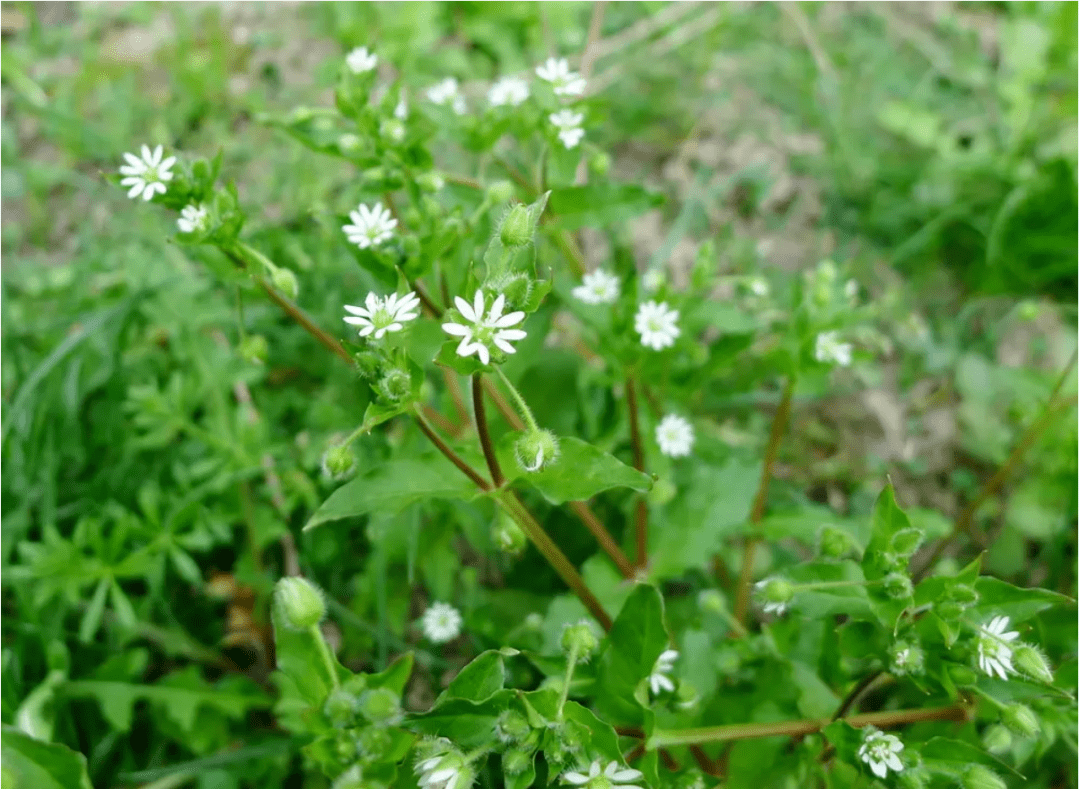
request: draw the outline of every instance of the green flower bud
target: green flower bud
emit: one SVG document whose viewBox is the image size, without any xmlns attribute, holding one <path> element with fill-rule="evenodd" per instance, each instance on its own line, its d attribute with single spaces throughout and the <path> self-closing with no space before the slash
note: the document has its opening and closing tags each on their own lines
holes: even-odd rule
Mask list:
<svg viewBox="0 0 1080 789">
<path fill-rule="evenodd" d="M 508 709 L 501 713 L 496 721 L 495 732 L 500 741 L 507 743 L 520 743 L 526 740 L 532 732 L 532 728 L 525 716 L 515 710 Z"/>
<path fill-rule="evenodd" d="M 1005 782 L 994 772 L 979 764 L 972 764 L 967 767 L 960 776 L 960 782 L 963 789 L 1007 789 Z"/>
<path fill-rule="evenodd" d="M 698 593 L 698 605 L 701 611 L 719 615 L 724 613 L 726 607 L 726 603 L 722 594 L 718 591 L 714 589 L 705 589 Z"/>
<path fill-rule="evenodd" d="M 396 403 L 404 400 L 411 396 L 412 390 L 412 383 L 411 376 L 406 371 L 394 368 L 390 368 L 375 385 L 375 389 L 380 396 L 391 403 Z"/>
<path fill-rule="evenodd" d="M 890 541 L 890 551 L 895 554 L 906 557 L 911 556 L 917 550 L 923 539 L 923 533 L 920 529 L 914 528 L 906 528 L 899 531 L 893 535 Z"/>
<path fill-rule="evenodd" d="M 517 248 L 526 246 L 532 242 L 533 228 L 528 209 L 524 204 L 515 204 L 510 209 L 502 221 L 500 228 L 500 239 L 504 246 L 511 248 Z"/>
<path fill-rule="evenodd" d="M 982 736 L 982 741 L 983 745 L 987 751 L 993 754 L 1000 754 L 1008 751 L 1012 748 L 1013 738 L 1009 729 L 1004 726 L 997 724 L 987 727 Z"/>
<path fill-rule="evenodd" d="M 364 718 L 378 725 L 393 725 L 401 719 L 402 714 L 399 696 L 387 688 L 374 688 L 366 691 L 360 698 L 359 709 Z"/>
<path fill-rule="evenodd" d="M 543 616 L 536 612 L 532 612 L 526 616 L 523 624 L 526 630 L 539 631 L 543 624 Z"/>
<path fill-rule="evenodd" d="M 515 748 L 504 753 L 502 757 L 502 765 L 504 773 L 512 776 L 519 775 L 527 771 L 533 762 L 534 756 L 534 751 Z"/>
<path fill-rule="evenodd" d="M 913 591 L 911 580 L 906 574 L 897 572 L 888 574 L 883 580 L 883 587 L 887 596 L 895 600 L 901 600 L 910 597 Z"/>
<path fill-rule="evenodd" d="M 498 518 L 493 525 L 491 534 L 492 540 L 499 550 L 503 551 L 513 556 L 520 556 L 527 546 L 527 537 L 517 523 L 504 513 L 500 512 Z"/>
<path fill-rule="evenodd" d="M 493 205 L 501 205 L 509 202 L 512 197 L 514 192 L 513 186 L 509 181 L 503 180 L 492 183 L 487 188 L 485 196 L 487 201 Z"/>
<path fill-rule="evenodd" d="M 355 718 L 357 703 L 357 697 L 340 688 L 333 691 L 324 703 L 323 710 L 324 714 L 331 724 L 337 728 L 344 728 L 352 725 Z"/>
<path fill-rule="evenodd" d="M 404 138 L 406 134 L 406 129 L 403 123 L 397 118 L 385 118 L 380 123 L 380 127 L 379 131 L 382 138 L 394 142 L 401 142 Z"/>
<path fill-rule="evenodd" d="M 794 588 L 791 583 L 782 578 L 771 578 L 761 583 L 760 590 L 762 598 L 768 603 L 779 604 L 786 604 L 794 597 Z"/>
<path fill-rule="evenodd" d="M 612 162 L 610 155 L 602 151 L 598 151 L 591 156 L 588 163 L 588 166 L 591 172 L 602 177 L 607 175 L 610 170 Z"/>
<path fill-rule="evenodd" d="M 972 669 L 966 666 L 958 664 L 952 664 L 948 666 L 948 674 L 953 683 L 960 686 L 968 686 L 976 684 L 977 680 L 977 675 Z"/>
<path fill-rule="evenodd" d="M 576 653 L 578 660 L 583 662 L 587 660 L 592 653 L 598 646 L 599 642 L 590 622 L 582 620 L 575 624 L 566 626 L 563 631 L 561 641 L 561 646 L 564 652 L 568 655 L 572 652 Z"/>
<path fill-rule="evenodd" d="M 254 334 L 245 336 L 241 341 L 238 348 L 239 355 L 248 362 L 256 364 L 264 364 L 268 356 L 269 347 L 266 337 L 262 335 Z"/>
<path fill-rule="evenodd" d="M 300 576 L 290 576 L 279 580 L 275 588 L 274 596 L 280 617 L 286 626 L 296 630 L 306 630 L 320 622 L 326 613 L 326 605 L 321 591 L 310 582 Z"/>
<path fill-rule="evenodd" d="M 440 191 L 445 185 L 445 180 L 441 175 L 433 171 L 422 173 L 417 179 L 417 184 L 424 192 L 434 193 Z"/>
<path fill-rule="evenodd" d="M 357 135 L 349 133 L 341 135 L 338 139 L 338 147 L 340 152 L 344 154 L 348 154 L 356 151 L 360 149 L 363 140 Z"/>
<path fill-rule="evenodd" d="M 527 303 L 534 286 L 533 280 L 526 272 L 507 272 L 491 278 L 483 284 L 483 288 L 491 292 L 504 294 L 507 302 L 506 310 L 519 309 Z"/>
<path fill-rule="evenodd" d="M 293 300 L 297 299 L 299 288 L 298 281 L 294 273 L 289 268 L 276 267 L 272 272 L 271 280 L 274 288 Z"/>
<path fill-rule="evenodd" d="M 691 683 L 684 681 L 680 681 L 675 693 L 675 703 L 676 707 L 684 711 L 693 709 L 697 706 L 700 700 L 700 695 L 697 689 Z"/>
<path fill-rule="evenodd" d="M 1018 670 L 1032 678 L 1050 685 L 1054 680 L 1054 675 L 1044 655 L 1034 646 L 1026 644 L 1021 644 L 1013 650 L 1012 656 L 1013 664 Z"/>
<path fill-rule="evenodd" d="M 388 173 L 385 167 L 378 166 L 366 169 L 361 176 L 368 186 L 380 184 L 388 178 Z"/>
<path fill-rule="evenodd" d="M 960 605 L 965 608 L 975 604 L 979 599 L 978 593 L 973 587 L 966 584 L 956 584 L 949 589 L 946 595 L 947 599 Z"/>
<path fill-rule="evenodd" d="M 333 749 L 339 760 L 345 762 L 351 762 L 355 760 L 357 753 L 356 731 L 353 729 L 343 731 L 339 731 L 333 742 Z"/>
<path fill-rule="evenodd" d="M 821 556 L 828 558 L 838 559 L 848 554 L 853 548 L 852 538 L 843 530 L 830 526 L 826 526 L 821 529 L 819 539 Z"/>
<path fill-rule="evenodd" d="M 897 676 L 922 674 L 925 668 L 925 652 L 918 644 L 906 641 L 896 642 L 889 650 L 890 660 L 890 672 Z"/>
<path fill-rule="evenodd" d="M 926 789 L 929 781 L 929 776 L 926 770 L 920 767 L 908 768 L 901 772 L 895 775 L 896 785 L 902 789 Z"/>
<path fill-rule="evenodd" d="M 393 738 L 388 729 L 377 725 L 371 725 L 360 730 L 357 739 L 356 751 L 363 761 L 369 763 L 379 763 L 391 749 L 393 745 Z"/>
<path fill-rule="evenodd" d="M 1018 703 L 1014 703 L 1007 706 L 1002 712 L 1002 722 L 1012 731 L 1025 738 L 1033 738 L 1037 736 L 1040 730 L 1040 724 L 1037 716 L 1031 708 Z"/>
<path fill-rule="evenodd" d="M 1039 317 L 1041 311 L 1038 303 L 1033 301 L 1023 301 L 1018 307 L 1017 313 L 1021 319 L 1027 321 L 1033 321 Z"/>
<path fill-rule="evenodd" d="M 965 606 L 952 600 L 938 600 L 933 605 L 932 609 L 935 614 L 943 620 L 947 622 L 954 622 L 962 616 Z"/>
<path fill-rule="evenodd" d="M 555 462 L 559 455 L 558 438 L 549 430 L 534 430 L 525 433 L 518 438 L 514 445 L 515 457 L 521 469 L 528 472 L 536 472 Z"/>
<path fill-rule="evenodd" d="M 346 445 L 336 445 L 327 449 L 322 460 L 322 468 L 324 475 L 335 481 L 346 479 L 354 473 L 357 465 L 356 458 L 350 446 Z"/>
<path fill-rule="evenodd" d="M 646 495 L 649 504 L 656 506 L 662 506 L 672 500 L 678 492 L 675 484 L 668 477 L 661 477 L 655 481 L 653 487 Z"/>
<path fill-rule="evenodd" d="M 345 681 L 342 685 L 342 690 L 357 698 L 367 689 L 367 679 L 365 675 L 361 674 L 356 674 Z"/>
<path fill-rule="evenodd" d="M 356 365 L 356 371 L 361 378 L 369 381 L 374 380 L 381 370 L 381 362 L 378 356 L 374 353 L 370 351 L 362 351 L 352 354 Z"/>
</svg>

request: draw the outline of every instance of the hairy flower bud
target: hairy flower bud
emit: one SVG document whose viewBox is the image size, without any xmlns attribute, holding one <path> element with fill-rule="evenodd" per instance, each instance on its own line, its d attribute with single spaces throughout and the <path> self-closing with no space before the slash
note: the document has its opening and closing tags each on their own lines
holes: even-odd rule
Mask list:
<svg viewBox="0 0 1080 789">
<path fill-rule="evenodd" d="M 895 775 L 896 785 L 902 789 L 926 789 L 930 777 L 924 767 L 916 767 L 907 769 Z"/>
<path fill-rule="evenodd" d="M 408 372 L 391 367 L 375 384 L 375 388 L 379 395 L 391 403 L 396 403 L 406 399 L 412 394 L 412 380 Z"/>
<path fill-rule="evenodd" d="M 402 713 L 399 696 L 388 688 L 373 688 L 364 692 L 359 701 L 359 709 L 364 718 L 378 725 L 393 725 L 401 719 Z"/>
<path fill-rule="evenodd" d="M 494 205 L 500 205 L 509 202 L 513 195 L 513 186 L 509 181 L 503 180 L 492 183 L 487 187 L 486 194 L 486 198 L 488 202 Z"/>
<path fill-rule="evenodd" d="M 1030 644 L 1022 644 L 1013 650 L 1012 657 L 1014 666 L 1023 673 L 1039 681 L 1049 684 L 1055 680 L 1047 660 L 1040 650 Z"/>
<path fill-rule="evenodd" d="M 978 592 L 971 586 L 966 584 L 956 584 L 949 589 L 947 595 L 948 599 L 966 608 L 978 602 L 979 598 Z"/>
<path fill-rule="evenodd" d="M 505 752 L 502 757 L 502 764 L 503 770 L 506 775 L 515 776 L 524 773 L 532 764 L 534 757 L 534 752 L 530 750 L 518 748 L 514 748 Z"/>
<path fill-rule="evenodd" d="M 380 726 L 367 726 L 358 732 L 356 750 L 363 761 L 371 763 L 378 763 L 393 746 L 393 737 L 388 729 Z"/>
<path fill-rule="evenodd" d="M 906 528 L 899 531 L 893 535 L 890 541 L 890 551 L 897 555 L 907 557 L 912 555 L 917 550 L 923 539 L 923 533 L 920 529 L 914 528 Z"/>
<path fill-rule="evenodd" d="M 911 596 L 913 591 L 912 583 L 909 577 L 905 573 L 894 572 L 886 576 L 883 580 L 883 587 L 887 596 L 895 600 L 900 600 Z"/>
<path fill-rule="evenodd" d="M 532 430 L 525 433 L 517 439 L 514 445 L 515 457 L 520 467 L 526 472 L 536 472 L 553 463 L 557 460 L 559 453 L 558 440 L 552 432 L 547 430 Z"/>
<path fill-rule="evenodd" d="M 771 578 L 761 588 L 761 595 L 764 600 L 769 603 L 780 604 L 786 604 L 794 597 L 794 589 L 791 583 L 782 578 Z"/>
<path fill-rule="evenodd" d="M 334 779 L 330 789 L 371 789 L 370 784 L 364 781 L 363 771 L 360 764 L 354 764 L 354 765 Z"/>
<path fill-rule="evenodd" d="M 527 302 L 534 286 L 533 280 L 526 272 L 518 271 L 509 271 L 490 278 L 483 284 L 483 288 L 488 291 L 504 295 L 506 299 L 508 309 L 518 309 L 524 306 Z"/>
<path fill-rule="evenodd" d="M 516 204 L 509 209 L 500 226 L 500 239 L 504 246 L 514 248 L 526 246 L 532 242 L 533 230 L 528 208 L 522 204 Z"/>
<path fill-rule="evenodd" d="M 995 754 L 1000 754 L 1006 752 L 1012 747 L 1013 741 L 1013 737 L 1009 729 L 1004 726 L 997 724 L 989 726 L 983 733 L 982 738 L 982 743 L 988 752 Z"/>
<path fill-rule="evenodd" d="M 848 554 L 852 549 L 853 545 L 851 537 L 844 531 L 832 526 L 826 526 L 821 529 L 819 539 L 821 555 L 827 558 L 838 559 Z"/>
<path fill-rule="evenodd" d="M 1005 782 L 995 773 L 989 769 L 979 764 L 972 764 L 967 767 L 960 776 L 960 782 L 963 789 L 1007 789 Z"/>
<path fill-rule="evenodd" d="M 323 706 L 323 713 L 333 726 L 337 728 L 344 728 L 353 724 L 357 707 L 357 699 L 355 695 L 339 688 L 333 691 L 329 696 Z"/>
<path fill-rule="evenodd" d="M 497 719 L 495 727 L 496 736 L 504 743 L 520 743 L 525 741 L 532 732 L 532 728 L 525 716 L 515 710 L 509 709 L 501 713 Z"/>
<path fill-rule="evenodd" d="M 269 347 L 266 337 L 262 335 L 254 334 L 245 336 L 241 341 L 238 348 L 239 355 L 248 362 L 256 364 L 264 364 L 268 356 Z"/>
<path fill-rule="evenodd" d="M 918 644 L 907 641 L 896 642 L 889 650 L 890 658 L 890 672 L 896 676 L 922 674 L 925 666 L 925 652 Z"/>
<path fill-rule="evenodd" d="M 1039 720 L 1033 710 L 1025 705 L 1014 703 L 1009 705 L 1002 710 L 1002 721 L 1011 731 L 1025 738 L 1032 738 L 1038 735 L 1040 728 Z"/>
<path fill-rule="evenodd" d="M 356 364 L 356 369 L 361 378 L 369 381 L 374 380 L 381 370 L 381 363 L 379 357 L 374 353 L 370 351 L 363 351 L 352 354 Z"/>
<path fill-rule="evenodd" d="M 496 521 L 493 525 L 491 534 L 492 540 L 499 549 L 513 556 L 519 556 L 524 550 L 527 544 L 527 538 L 520 526 L 504 513 L 500 511 Z"/>
<path fill-rule="evenodd" d="M 326 613 L 326 606 L 321 591 L 310 582 L 300 576 L 290 576 L 279 580 L 275 588 L 275 602 L 284 625 L 297 630 L 305 630 L 318 624 Z"/>
<path fill-rule="evenodd" d="M 322 470 L 326 476 L 336 481 L 340 481 L 352 475 L 356 469 L 357 464 L 355 455 L 349 445 L 334 445 L 327 449 L 322 460 Z"/>
<path fill-rule="evenodd" d="M 959 619 L 963 613 L 965 606 L 955 601 L 949 600 L 938 600 L 932 605 L 932 610 L 938 617 L 947 622 L 954 622 Z"/>
<path fill-rule="evenodd" d="M 293 300 L 297 298 L 299 289 L 299 285 L 296 275 L 288 268 L 277 267 L 272 270 L 271 280 L 274 288 Z"/>
<path fill-rule="evenodd" d="M 590 622 L 583 620 L 578 623 L 566 626 L 563 631 L 561 639 L 561 647 L 566 654 L 575 653 L 580 661 L 586 661 L 597 647 L 599 642 Z"/>
</svg>

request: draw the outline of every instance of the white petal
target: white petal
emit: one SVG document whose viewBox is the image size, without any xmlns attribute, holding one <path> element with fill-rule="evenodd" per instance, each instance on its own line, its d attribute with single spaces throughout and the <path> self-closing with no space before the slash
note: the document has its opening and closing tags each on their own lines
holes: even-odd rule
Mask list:
<svg viewBox="0 0 1080 789">
<path fill-rule="evenodd" d="M 493 324 L 495 327 L 502 328 L 512 326 L 522 321 L 525 317 L 525 313 L 521 311 L 516 311 L 501 317 L 496 320 L 492 319 Z M 501 294 L 499 298 L 503 298 Z"/>
<path fill-rule="evenodd" d="M 456 336 L 470 337 L 472 333 L 472 329 L 469 327 L 454 323 L 442 324 L 442 329 L 449 334 Z"/>
<path fill-rule="evenodd" d="M 636 780 L 642 777 L 643 773 L 635 769 L 626 769 L 614 772 L 610 777 L 616 781 L 623 782 L 631 780 Z"/>
<path fill-rule="evenodd" d="M 898 772 L 903 770 L 903 764 L 895 754 L 890 753 L 885 756 L 885 764 L 891 769 Z"/>
<path fill-rule="evenodd" d="M 589 776 L 583 774 L 578 772 L 568 772 L 561 775 L 562 780 L 566 781 L 572 784 L 579 785 L 586 784 L 589 780 Z"/>
<path fill-rule="evenodd" d="M 144 182 L 140 179 L 135 181 L 129 191 L 127 196 L 130 198 L 134 198 L 142 191 L 144 186 Z"/>
<path fill-rule="evenodd" d="M 481 362 L 486 365 L 490 363 L 490 352 L 486 345 L 479 343 L 477 345 L 477 353 Z"/>
<path fill-rule="evenodd" d="M 886 766 L 883 762 L 872 760 L 869 765 L 874 774 L 881 778 L 886 777 L 888 771 Z"/>
<path fill-rule="evenodd" d="M 459 296 L 457 296 L 453 299 L 458 310 L 466 320 L 475 323 L 478 321 L 478 315 L 472 308 L 469 303 Z"/>
<path fill-rule="evenodd" d="M 477 290 L 475 295 L 473 304 L 475 317 L 474 321 L 478 321 L 482 320 L 484 313 L 484 307 L 485 299 L 482 290 Z"/>
<path fill-rule="evenodd" d="M 499 336 L 495 336 L 493 339 L 494 344 L 503 351 L 508 354 L 512 354 L 516 353 L 516 349 L 511 345 Z"/>
<path fill-rule="evenodd" d="M 526 332 L 522 330 L 512 329 L 503 329 L 495 333 L 495 337 L 499 339 L 514 341 L 520 340 L 527 336 Z"/>
<path fill-rule="evenodd" d="M 505 304 L 505 295 L 500 293 L 494 302 L 488 314 L 488 322 L 496 326 L 500 325 L 499 320 Z"/>
<path fill-rule="evenodd" d="M 369 326 L 373 324 L 369 319 L 360 317 L 346 317 L 342 319 L 348 324 L 358 326 Z"/>
</svg>

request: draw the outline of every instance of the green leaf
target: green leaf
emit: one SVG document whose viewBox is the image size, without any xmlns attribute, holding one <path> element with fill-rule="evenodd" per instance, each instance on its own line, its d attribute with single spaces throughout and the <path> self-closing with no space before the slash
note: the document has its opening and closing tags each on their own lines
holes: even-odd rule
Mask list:
<svg viewBox="0 0 1080 789">
<path fill-rule="evenodd" d="M 310 530 L 327 522 L 376 512 L 397 513 L 412 503 L 434 499 L 468 499 L 477 492 L 475 486 L 442 456 L 430 456 L 418 458 L 405 458 L 386 461 L 366 473 L 351 480 L 336 490 L 313 515 L 303 529 Z"/>
<path fill-rule="evenodd" d="M 306 709 L 321 708 L 332 688 L 332 680 L 324 666 L 324 658 L 312 633 L 293 630 L 282 623 L 275 605 L 271 610 L 278 672 L 274 675 L 275 681 L 281 688 L 281 699 L 278 703 L 298 713 Z M 335 663 L 340 679 L 345 679 L 352 675 Z"/>
<path fill-rule="evenodd" d="M 367 676 L 367 688 L 388 688 L 400 695 L 404 693 L 405 686 L 412 672 L 414 661 L 413 652 L 407 652 L 395 660 L 388 668 L 381 672 Z"/>
<path fill-rule="evenodd" d="M 911 527 L 910 521 L 907 516 L 896 503 L 892 486 L 888 484 L 883 490 L 876 501 L 872 517 L 871 537 L 863 561 L 863 569 L 867 580 L 876 580 L 886 575 L 889 570 L 882 562 L 882 556 L 890 551 L 891 538 L 898 532 Z"/>
<path fill-rule="evenodd" d="M 506 434 L 500 441 L 497 452 L 501 466 L 508 479 L 523 479 L 533 486 L 551 503 L 560 504 L 569 501 L 584 501 L 605 490 L 624 486 L 639 491 L 648 491 L 653 485 L 651 478 L 582 440 L 572 437 L 559 437 L 560 454 L 556 461 L 538 472 L 529 473 L 520 469 L 514 454 L 513 445 L 522 432 Z"/>
<path fill-rule="evenodd" d="M 435 703 L 437 707 L 442 700 L 463 699 L 478 703 L 486 700 L 503 689 L 506 677 L 504 657 L 517 654 L 517 650 L 507 648 L 503 650 L 490 650 L 481 654 L 462 669 Z"/>
<path fill-rule="evenodd" d="M 87 770 L 86 758 L 81 754 L 61 744 L 41 742 L 12 727 L 4 726 L 0 735 L 1 771 L 3 789 L 92 789 Z"/>
<path fill-rule="evenodd" d="M 1024 777 L 1012 767 L 988 754 L 984 749 L 963 741 L 944 737 L 933 737 L 920 747 L 921 754 L 931 768 L 936 763 L 947 765 L 955 769 L 961 769 L 973 763 L 979 763 L 998 772 L 1009 772 L 1022 778 Z"/>
<path fill-rule="evenodd" d="M 495 743 L 495 724 L 499 716 L 514 700 L 517 692 L 512 690 L 500 690 L 483 702 L 477 703 L 464 699 L 456 698 L 448 699 L 429 712 L 410 718 L 405 727 L 422 734 L 447 737 L 465 751 Z"/>
<path fill-rule="evenodd" d="M 102 578 L 99 582 L 94 594 L 89 603 L 81 621 L 79 631 L 79 640 L 84 643 L 88 643 L 92 639 L 99 629 L 104 612 L 106 597 L 112 581 L 108 578 Z"/>
<path fill-rule="evenodd" d="M 66 673 L 58 669 L 52 669 L 45 679 L 30 692 L 19 706 L 15 718 L 18 728 L 30 736 L 38 740 L 47 741 L 52 739 L 55 723 L 54 699 L 58 688 L 63 684 L 66 678 Z"/>
<path fill-rule="evenodd" d="M 995 615 L 1004 615 L 1009 617 L 1013 623 L 1021 622 L 1048 608 L 1058 605 L 1076 605 L 1076 601 L 1069 597 L 1046 589 L 1017 587 L 993 577 L 986 576 L 976 579 L 974 586 L 979 595 L 979 600 L 971 609 L 972 613 L 981 614 L 988 618 Z"/>
<path fill-rule="evenodd" d="M 626 221 L 663 204 L 663 195 L 631 184 L 598 183 L 558 189 L 551 194 L 550 205 L 554 218 L 550 225 L 562 230 L 574 230 L 587 226 L 599 226 Z"/>
<path fill-rule="evenodd" d="M 597 699 L 597 708 L 606 717 L 620 721 L 639 722 L 642 718 L 642 709 L 635 699 L 635 692 L 640 682 L 650 674 L 658 657 L 669 646 L 669 638 L 664 626 L 664 610 L 662 597 L 655 587 L 643 584 L 636 587 L 621 610 L 605 640 L 599 663 L 598 685 L 601 692 Z"/>
</svg>

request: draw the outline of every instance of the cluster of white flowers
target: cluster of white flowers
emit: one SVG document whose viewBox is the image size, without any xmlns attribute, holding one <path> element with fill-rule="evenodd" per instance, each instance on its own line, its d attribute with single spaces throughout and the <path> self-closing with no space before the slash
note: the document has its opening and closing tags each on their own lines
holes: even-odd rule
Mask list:
<svg viewBox="0 0 1080 789">
<path fill-rule="evenodd" d="M 463 621 L 461 614 L 454 607 L 447 603 L 435 602 L 426 609 L 421 619 L 422 630 L 426 638 L 435 643 L 444 643 L 452 640 L 460 634 Z"/>
<path fill-rule="evenodd" d="M 518 106 L 528 99 L 530 92 L 528 83 L 524 80 L 516 77 L 504 77 L 494 84 L 488 92 L 488 101 L 493 106 Z"/>
<path fill-rule="evenodd" d="M 456 114 L 461 115 L 465 113 L 467 108 L 464 96 L 460 93 L 457 78 L 447 77 L 426 90 L 427 99 L 436 105 L 445 106 L 449 105 Z"/>
<path fill-rule="evenodd" d="M 357 74 L 369 72 L 375 69 L 378 63 L 378 59 L 377 55 L 371 52 L 365 47 L 358 47 L 349 52 L 346 57 L 346 64 L 351 71 Z"/>
<path fill-rule="evenodd" d="M 675 324 L 679 317 L 679 312 L 669 308 L 666 302 L 647 301 L 640 305 L 635 317 L 635 331 L 641 335 L 641 341 L 644 346 L 658 350 L 674 345 L 676 339 L 681 333 L 681 329 Z"/>
<path fill-rule="evenodd" d="M 858 757 L 869 766 L 872 772 L 879 778 L 885 778 L 890 769 L 896 772 L 903 771 L 903 764 L 897 755 L 904 750 L 904 745 L 896 736 L 884 733 L 868 725 L 863 741 L 858 750 Z"/>
<path fill-rule="evenodd" d="M 844 367 L 849 366 L 852 360 L 852 344 L 840 342 L 838 332 L 833 331 L 818 333 L 815 343 L 815 359 L 820 362 L 837 364 Z"/>
<path fill-rule="evenodd" d="M 390 238 L 397 225 L 397 220 L 393 218 L 389 210 L 383 206 L 377 205 L 370 207 L 364 204 L 360 204 L 357 210 L 350 212 L 349 217 L 352 223 L 342 227 L 349 241 L 362 249 L 380 245 Z"/>
<path fill-rule="evenodd" d="M 401 331 L 406 323 L 418 317 L 419 298 L 411 291 L 402 297 L 395 293 L 385 298 L 369 292 L 366 298 L 364 308 L 351 305 L 344 305 L 344 309 L 355 317 L 345 317 L 344 321 L 359 328 L 359 336 L 366 337 L 373 334 L 376 340 L 381 339 L 386 333 Z"/>
<path fill-rule="evenodd" d="M 667 649 L 658 657 L 648 678 L 649 685 L 653 695 L 659 695 L 662 691 L 673 692 L 676 686 L 667 675 L 673 670 L 673 665 L 679 654 L 677 650 Z"/>
<path fill-rule="evenodd" d="M 119 168 L 120 175 L 126 176 L 120 181 L 121 186 L 129 187 L 128 197 L 133 199 L 140 195 L 146 201 L 151 200 L 155 193 L 166 194 L 166 183 L 174 179 L 171 170 L 176 161 L 176 156 L 169 156 L 163 160 L 163 147 L 159 144 L 152 152 L 145 143 L 141 148 L 141 157 L 130 153 L 124 153 L 123 156 L 127 163 Z"/>
<path fill-rule="evenodd" d="M 586 80 L 579 74 L 570 70 L 568 61 L 564 58 L 549 58 L 546 62 L 536 68 L 535 72 L 539 78 L 551 84 L 553 92 L 560 96 L 580 96 L 585 92 Z"/>
<path fill-rule="evenodd" d="M 186 233 L 200 232 L 205 231 L 208 225 L 209 215 L 207 209 L 201 205 L 188 205 L 182 209 L 181 214 L 177 221 L 177 225 L 180 231 Z"/>
<path fill-rule="evenodd" d="M 689 421 L 682 417 L 674 414 L 669 414 L 664 417 L 655 429 L 655 439 L 663 454 L 672 457 L 682 457 L 690 454 L 694 440 L 694 434 L 693 429 Z"/>
<path fill-rule="evenodd" d="M 557 136 L 567 150 L 573 148 L 579 144 L 585 133 L 581 125 L 585 116 L 568 109 L 563 109 L 558 112 L 549 115 L 549 120 L 554 127 L 559 130 Z"/>
<path fill-rule="evenodd" d="M 615 786 L 621 789 L 643 789 L 640 785 L 630 783 L 643 778 L 643 773 L 635 769 L 623 768 L 615 761 L 611 761 L 602 770 L 600 760 L 596 759 L 590 765 L 587 772 L 568 771 L 562 774 L 561 780 L 572 785 L 586 787 L 586 789 L 610 789 Z"/>
<path fill-rule="evenodd" d="M 582 285 L 575 287 L 572 291 L 572 295 L 579 300 L 587 304 L 593 305 L 614 303 L 620 295 L 620 282 L 618 277 L 602 269 L 599 269 L 584 276 Z"/>
<path fill-rule="evenodd" d="M 1009 616 L 997 616 L 985 625 L 980 626 L 977 638 L 977 658 L 980 669 L 990 676 L 997 676 L 1004 680 L 1008 678 L 1008 674 L 1015 671 L 1012 662 L 1013 641 L 1019 637 L 1019 632 L 1009 630 Z"/>
<path fill-rule="evenodd" d="M 485 305 L 485 297 L 482 290 L 477 290 L 471 305 L 462 297 L 455 297 L 455 304 L 462 317 L 467 323 L 446 323 L 441 326 L 448 334 L 462 338 L 456 350 L 457 355 L 464 357 L 476 354 L 483 364 L 489 364 L 493 345 L 507 354 L 513 354 L 517 350 L 509 343 L 523 339 L 527 335 L 524 330 L 511 328 L 526 319 L 524 311 L 517 311 L 502 315 L 506 300 L 503 294 L 498 295 L 487 312 Z"/>
</svg>

